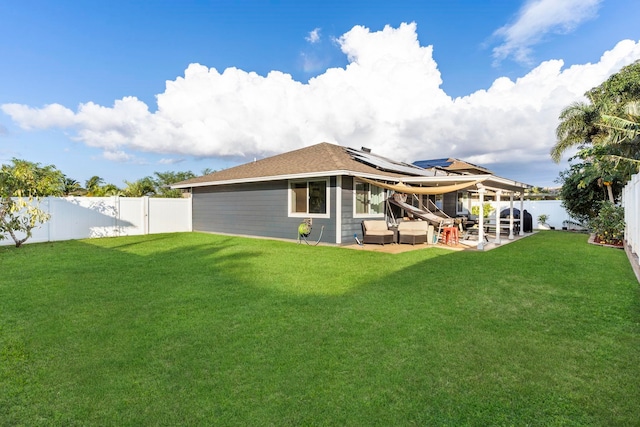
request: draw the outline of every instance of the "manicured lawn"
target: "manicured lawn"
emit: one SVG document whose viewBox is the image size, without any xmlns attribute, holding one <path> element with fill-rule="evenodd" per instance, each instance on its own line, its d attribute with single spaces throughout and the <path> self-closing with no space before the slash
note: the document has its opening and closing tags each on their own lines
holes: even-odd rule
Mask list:
<svg viewBox="0 0 640 427">
<path fill-rule="evenodd" d="M 398 255 L 193 233 L 34 244 L 22 248 L 0 247 L 0 424 L 5 425 L 252 425 L 326 425 L 345 426 L 436 425 L 598 425 L 638 425 L 640 402 L 640 290 L 623 251 L 588 245 L 586 235 L 557 232 L 544 232 L 486 253 L 427 249 Z"/>
</svg>

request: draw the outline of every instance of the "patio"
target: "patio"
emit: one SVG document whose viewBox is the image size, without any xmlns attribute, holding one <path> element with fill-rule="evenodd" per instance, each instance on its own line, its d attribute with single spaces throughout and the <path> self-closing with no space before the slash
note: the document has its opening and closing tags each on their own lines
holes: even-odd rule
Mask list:
<svg viewBox="0 0 640 427">
<path fill-rule="evenodd" d="M 478 251 L 477 246 L 477 240 L 460 240 L 459 244 L 444 244 L 439 242 L 436 244 L 418 244 L 414 245 L 406 244 L 398 244 L 396 243 L 383 245 L 373 244 L 358 245 L 356 242 L 355 244 L 343 246 L 350 249 L 371 251 L 394 254 L 430 248 L 439 248 L 457 251 Z M 530 236 L 536 233 L 535 231 L 530 233 L 524 233 L 524 235 L 514 235 L 514 239 L 510 240 L 503 234 L 498 245 L 495 242 L 496 238 L 495 234 L 486 234 L 488 241 L 484 247 L 484 251 L 488 251 Z"/>
</svg>

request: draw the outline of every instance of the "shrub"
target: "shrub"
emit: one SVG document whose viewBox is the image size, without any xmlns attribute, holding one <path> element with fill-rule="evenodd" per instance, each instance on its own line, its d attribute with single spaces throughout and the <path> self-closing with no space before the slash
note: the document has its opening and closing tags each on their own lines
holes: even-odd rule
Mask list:
<svg viewBox="0 0 640 427">
<path fill-rule="evenodd" d="M 596 241 L 607 244 L 621 244 L 624 238 L 624 231 L 625 227 L 624 216 L 624 210 L 622 206 L 617 206 L 609 201 L 602 201 L 597 216 L 591 220 L 589 224 L 596 237 Z"/>
<path fill-rule="evenodd" d="M 484 203 L 483 206 L 483 213 L 485 218 L 489 217 L 489 216 L 494 209 L 492 205 L 489 203 Z M 480 207 L 478 206 L 473 206 L 471 209 L 471 213 L 474 215 L 479 216 L 480 211 Z"/>
</svg>

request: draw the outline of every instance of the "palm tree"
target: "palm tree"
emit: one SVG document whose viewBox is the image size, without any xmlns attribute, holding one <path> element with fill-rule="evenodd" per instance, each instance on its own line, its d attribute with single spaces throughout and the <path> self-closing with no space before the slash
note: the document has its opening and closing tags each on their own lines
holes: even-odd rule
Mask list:
<svg viewBox="0 0 640 427">
<path fill-rule="evenodd" d="M 154 195 L 155 193 L 155 183 L 151 177 L 146 177 L 133 182 L 125 181 L 126 187 L 124 190 L 124 194 L 128 197 L 138 197 Z"/>
<path fill-rule="evenodd" d="M 104 179 L 98 176 L 93 176 L 85 182 L 85 188 L 87 191 L 87 196 L 99 196 L 101 192 L 100 189 L 101 185 L 104 184 Z"/>
<path fill-rule="evenodd" d="M 606 143 L 618 144 L 626 142 L 630 142 L 636 144 L 640 143 L 640 101 L 632 101 L 625 105 L 624 109 L 626 116 L 611 114 L 603 114 L 601 118 L 601 122 L 600 126 L 607 130 L 609 134 L 609 138 Z"/>
<path fill-rule="evenodd" d="M 115 185 L 110 183 L 109 183 L 99 187 L 97 196 L 98 195 L 103 197 L 108 196 L 119 196 L 123 195 L 123 191 Z"/>
<path fill-rule="evenodd" d="M 572 104 L 563 110 L 560 115 L 560 123 L 556 129 L 557 142 L 551 151 L 551 156 L 554 161 L 559 162 L 564 152 L 568 149 L 575 146 L 618 145 L 617 150 L 631 149 L 631 153 L 635 151 L 632 146 L 624 147 L 622 143 L 627 143 L 634 140 L 637 136 L 638 116 L 638 102 L 640 98 L 640 60 L 625 67 L 598 86 L 593 88 L 585 93 L 588 103 L 580 102 Z"/>
<path fill-rule="evenodd" d="M 557 163 L 559 163 L 564 152 L 573 147 L 596 143 L 602 139 L 605 133 L 598 125 L 601 115 L 601 108 L 593 103 L 576 102 L 565 108 L 561 113 L 559 117 L 561 121 L 556 130 L 557 141 L 550 153 L 553 160 Z"/>
<path fill-rule="evenodd" d="M 622 113 L 603 114 L 600 121 L 599 126 L 607 132 L 607 137 L 601 143 L 607 151 L 603 157 L 614 164 L 617 169 L 628 179 L 631 175 L 640 171 L 640 101 L 632 101 L 625 105 Z"/>
<path fill-rule="evenodd" d="M 64 176 L 62 186 L 62 191 L 64 196 L 77 195 L 81 194 L 83 190 L 78 181 Z"/>
</svg>

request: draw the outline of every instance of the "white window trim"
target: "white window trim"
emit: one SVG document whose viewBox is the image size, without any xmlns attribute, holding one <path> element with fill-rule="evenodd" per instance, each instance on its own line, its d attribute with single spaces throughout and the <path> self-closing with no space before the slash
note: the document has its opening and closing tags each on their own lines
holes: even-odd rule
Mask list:
<svg viewBox="0 0 640 427">
<path fill-rule="evenodd" d="M 457 215 L 461 215 L 465 214 L 464 208 L 465 210 L 466 208 L 470 214 L 471 209 L 470 204 L 470 196 L 467 190 L 460 190 L 456 192 L 456 199 L 455 203 L 456 209 L 456 213 Z M 461 193 L 466 193 L 467 198 L 466 199 L 466 206 L 462 206 L 462 211 L 458 210 L 458 195 Z"/>
<path fill-rule="evenodd" d="M 385 214 L 384 207 L 384 199 L 383 202 L 383 206 L 380 213 L 356 213 L 356 202 L 357 204 L 356 197 L 357 195 L 356 190 L 356 182 L 365 183 L 362 181 L 360 181 L 354 178 L 353 183 L 352 198 L 352 202 L 353 218 L 384 218 Z M 369 200 L 371 200 L 371 186 L 374 184 L 370 184 L 369 191 Z M 384 194 L 384 189 L 379 190 Z"/>
<path fill-rule="evenodd" d="M 287 207 L 288 217 L 303 218 L 330 218 L 331 207 L 330 202 L 330 178 L 307 178 L 309 179 L 293 180 L 288 180 L 287 201 Z M 326 214 L 312 213 L 308 213 L 309 207 L 309 195 L 308 197 L 309 182 L 319 182 L 322 181 L 326 182 Z M 298 183 L 307 183 L 307 213 L 292 212 L 291 206 L 292 204 L 292 185 Z"/>
</svg>

